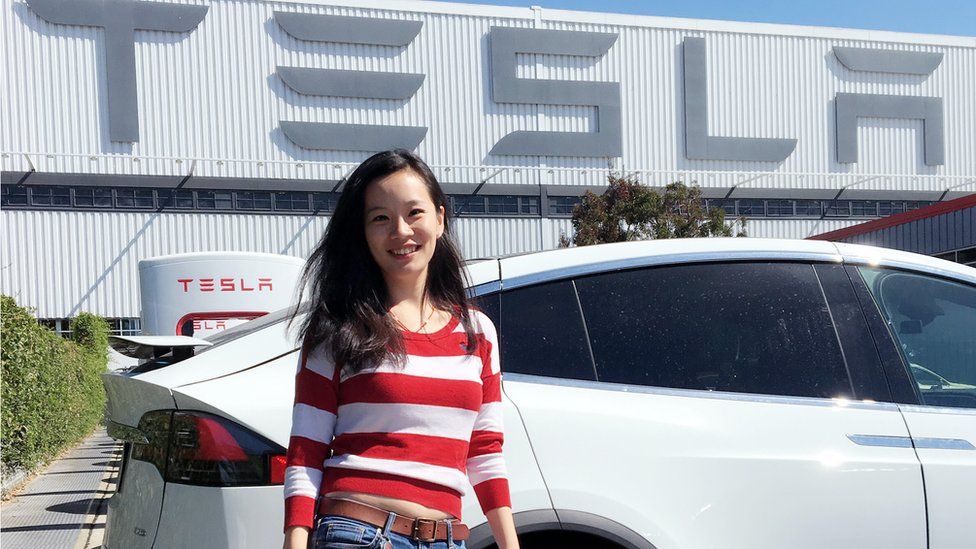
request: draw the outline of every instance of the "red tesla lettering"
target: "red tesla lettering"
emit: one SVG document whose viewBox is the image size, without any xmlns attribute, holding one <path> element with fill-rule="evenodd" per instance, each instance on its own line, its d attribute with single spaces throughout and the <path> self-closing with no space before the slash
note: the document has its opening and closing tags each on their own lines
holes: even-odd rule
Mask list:
<svg viewBox="0 0 976 549">
<path fill-rule="evenodd" d="M 203 292 L 214 292 L 214 278 L 206 278 L 204 279 L 200 279 L 200 290 Z"/>
<path fill-rule="evenodd" d="M 188 287 L 189 283 L 193 281 L 192 277 L 191 279 L 178 279 L 177 281 L 183 285 L 183 289 L 184 293 L 188 293 Z"/>
<path fill-rule="evenodd" d="M 221 278 L 220 283 L 221 291 L 224 292 L 230 291 L 231 292 L 235 291 L 234 280 L 231 278 Z"/>
<path fill-rule="evenodd" d="M 198 331 L 202 329 L 201 322 L 198 320 L 194 320 L 193 323 L 193 329 L 194 331 Z"/>
<path fill-rule="evenodd" d="M 246 287 L 244 278 L 240 278 L 241 291 L 254 291 L 254 287 Z"/>
<path fill-rule="evenodd" d="M 260 291 L 264 289 L 271 291 L 273 291 L 272 282 L 272 278 L 258 278 L 258 290 Z"/>
</svg>

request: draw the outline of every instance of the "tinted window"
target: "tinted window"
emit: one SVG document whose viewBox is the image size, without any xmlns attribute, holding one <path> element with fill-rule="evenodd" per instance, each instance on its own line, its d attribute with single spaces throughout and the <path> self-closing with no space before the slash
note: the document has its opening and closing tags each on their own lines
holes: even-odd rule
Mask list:
<svg viewBox="0 0 976 549">
<path fill-rule="evenodd" d="M 976 408 L 976 288 L 966 285 L 923 275 L 883 269 L 861 268 L 861 272 L 870 290 L 875 297 L 895 339 L 917 387 L 923 404 Z"/>
<path fill-rule="evenodd" d="M 572 282 L 568 280 L 517 289 L 502 293 L 500 299 L 501 324 L 500 328 L 501 366 L 503 372 L 519 373 L 564 378 L 593 380 L 595 376 L 586 342 L 585 333 Z"/>
<path fill-rule="evenodd" d="M 593 276 L 576 280 L 600 381 L 627 383 L 663 387 L 816 397 L 851 396 L 852 390 L 821 288 L 811 265 L 776 263 L 744 263 L 691 265 L 634 270 Z"/>
<path fill-rule="evenodd" d="M 474 297 L 471 298 L 471 305 L 485 313 L 492 321 L 496 327 L 496 329 L 500 326 L 499 311 L 499 293 L 493 293 Z"/>
</svg>

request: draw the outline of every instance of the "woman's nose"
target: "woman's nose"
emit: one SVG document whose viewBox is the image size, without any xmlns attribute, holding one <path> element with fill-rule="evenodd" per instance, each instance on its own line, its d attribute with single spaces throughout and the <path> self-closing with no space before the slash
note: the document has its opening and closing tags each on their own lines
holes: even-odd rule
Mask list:
<svg viewBox="0 0 976 549">
<path fill-rule="evenodd" d="M 394 226 L 395 236 L 409 236 L 413 234 L 412 228 L 410 226 L 403 217 L 397 217 Z"/>
</svg>

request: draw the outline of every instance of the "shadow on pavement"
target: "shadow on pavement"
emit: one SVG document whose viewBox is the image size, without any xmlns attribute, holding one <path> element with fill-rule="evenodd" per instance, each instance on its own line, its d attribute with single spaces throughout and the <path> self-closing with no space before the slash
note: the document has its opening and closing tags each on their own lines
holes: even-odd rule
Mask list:
<svg viewBox="0 0 976 549">
<path fill-rule="evenodd" d="M 4 527 L 3 532 L 20 532 L 41 531 L 64 530 L 79 530 L 83 527 L 93 529 L 100 529 L 104 528 L 104 524 L 94 524 L 94 525 L 79 523 L 71 523 L 67 524 L 35 525 L 28 526 L 10 527 Z"/>
<path fill-rule="evenodd" d="M 74 501 L 52 505 L 46 508 L 46 511 L 64 513 L 88 515 L 89 511 L 93 511 L 97 514 L 101 514 L 93 503 L 101 500 L 101 498 L 87 498 Z"/>
</svg>

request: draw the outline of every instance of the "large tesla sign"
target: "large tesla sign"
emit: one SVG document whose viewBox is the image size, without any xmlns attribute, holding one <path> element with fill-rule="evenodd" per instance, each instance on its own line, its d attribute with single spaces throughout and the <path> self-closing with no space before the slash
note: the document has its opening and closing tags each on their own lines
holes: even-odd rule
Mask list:
<svg viewBox="0 0 976 549">
<path fill-rule="evenodd" d="M 518 54 L 541 54 L 586 57 L 599 64 L 618 43 L 618 33 L 497 27 L 488 30 L 483 72 L 490 80 L 486 100 L 496 104 L 588 106 L 596 109 L 596 119 L 589 131 L 513 131 L 501 137 L 486 153 L 502 156 L 620 157 L 623 151 L 621 83 L 554 80 L 518 76 Z M 31 8 L 43 19 L 54 24 L 94 26 L 104 29 L 108 132 L 112 141 L 134 142 L 139 140 L 134 43 L 136 29 L 189 34 L 204 22 L 208 7 L 133 0 L 27 0 Z M 707 161 L 740 161 L 780 163 L 794 153 L 798 139 L 786 136 L 713 135 L 708 129 L 708 87 L 722 90 L 723 82 L 707 82 L 706 38 L 685 36 L 681 44 L 681 61 L 676 68 L 677 97 L 683 97 L 684 153 L 688 159 Z M 860 117 L 922 119 L 925 165 L 944 165 L 943 99 L 938 97 L 837 92 L 834 101 L 836 162 L 849 163 L 858 161 L 857 128 Z M 311 14 L 274 11 L 273 22 L 306 49 L 318 43 L 367 44 L 372 55 L 395 56 L 413 45 L 423 30 L 422 21 Z M 368 71 L 318 67 L 278 65 L 274 71 L 282 84 L 299 95 L 387 100 L 404 103 L 411 101 L 425 83 L 425 74 Z M 427 126 L 380 125 L 294 120 L 279 120 L 282 135 L 302 149 L 374 151 L 397 147 L 414 149 L 427 137 Z M 832 53 L 849 71 L 919 75 L 926 78 L 940 66 L 943 54 L 835 46 Z"/>
</svg>

